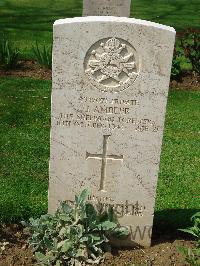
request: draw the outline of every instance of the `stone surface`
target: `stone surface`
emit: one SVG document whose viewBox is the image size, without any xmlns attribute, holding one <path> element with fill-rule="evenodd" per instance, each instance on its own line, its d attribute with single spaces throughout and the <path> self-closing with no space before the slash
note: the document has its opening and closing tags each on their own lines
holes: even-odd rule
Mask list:
<svg viewBox="0 0 200 266">
<path fill-rule="evenodd" d="M 131 0 L 83 0 L 83 16 L 110 16 L 125 17 L 129 17 L 130 15 L 130 10 Z"/>
<path fill-rule="evenodd" d="M 105 210 L 109 206 L 113 206 L 121 224 L 130 227 L 131 234 L 128 240 L 120 242 L 121 245 L 132 245 L 136 243 L 145 246 L 150 245 L 155 201 L 165 114 L 171 65 L 175 35 L 174 29 L 169 27 L 145 21 L 133 19 L 112 17 L 88 17 L 59 20 L 54 23 L 53 72 L 51 143 L 49 199 L 49 211 L 52 212 L 57 208 L 59 200 L 73 200 L 75 195 L 87 187 L 91 193 L 90 200 L 101 205 Z"/>
</svg>

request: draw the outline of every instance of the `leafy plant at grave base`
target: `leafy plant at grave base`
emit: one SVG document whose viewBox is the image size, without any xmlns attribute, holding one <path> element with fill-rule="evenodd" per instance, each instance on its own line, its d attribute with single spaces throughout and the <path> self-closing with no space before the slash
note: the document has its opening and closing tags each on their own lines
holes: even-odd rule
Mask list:
<svg viewBox="0 0 200 266">
<path fill-rule="evenodd" d="M 42 48 L 39 48 L 37 41 L 35 45 L 36 46 L 32 46 L 32 51 L 36 60 L 40 65 L 45 67 L 49 69 L 53 68 L 52 67 L 52 47 L 46 47 L 45 43 Z"/>
<path fill-rule="evenodd" d="M 171 76 L 173 79 L 178 79 L 180 78 L 182 73 L 181 64 L 181 52 L 175 48 L 174 51 L 173 59 L 172 63 Z"/>
<path fill-rule="evenodd" d="M 178 247 L 178 250 L 183 254 L 184 254 L 186 262 L 190 265 L 195 266 L 200 266 L 200 212 L 197 213 L 191 217 L 191 221 L 195 224 L 193 226 L 186 229 L 178 229 L 183 232 L 188 233 L 194 236 L 196 240 L 196 247 L 194 248 Z"/>
<path fill-rule="evenodd" d="M 79 196 L 75 196 L 75 201 L 73 205 L 68 204 L 65 202 L 61 202 L 60 206 L 54 214 L 50 214 L 44 215 L 37 219 L 30 218 L 29 223 L 23 222 L 24 225 L 28 227 L 31 234 L 29 241 L 30 246 L 34 248 L 35 256 L 39 263 L 43 265 L 57 265 L 55 266 L 64 265 L 83 265 L 98 264 L 103 258 L 104 251 L 109 248 L 109 237 L 125 237 L 129 235 L 128 229 L 126 228 L 120 227 L 115 216 L 112 207 L 106 212 L 102 212 L 96 208 L 86 200 L 89 194 L 87 190 L 84 190 Z"/>
<path fill-rule="evenodd" d="M 12 43 L 7 39 L 6 39 L 4 35 L 0 40 L 0 68 L 7 70 L 8 70 L 16 68 L 19 58 L 20 52 L 18 48 L 14 47 Z"/>
<path fill-rule="evenodd" d="M 191 29 L 186 32 L 181 39 L 181 45 L 184 51 L 185 57 L 190 60 L 193 70 L 194 71 L 198 74 L 200 74 L 200 31 Z"/>
</svg>

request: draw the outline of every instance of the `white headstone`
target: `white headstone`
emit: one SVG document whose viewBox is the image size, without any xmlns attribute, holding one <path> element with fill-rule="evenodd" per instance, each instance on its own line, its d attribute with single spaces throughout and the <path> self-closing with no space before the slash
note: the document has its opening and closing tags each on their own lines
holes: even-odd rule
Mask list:
<svg viewBox="0 0 200 266">
<path fill-rule="evenodd" d="M 83 0 L 83 16 L 110 16 L 125 17 L 129 17 L 130 15 L 130 10 L 131 0 Z"/>
<path fill-rule="evenodd" d="M 175 36 L 175 32 L 173 28 L 142 20 L 112 17 L 87 17 L 59 20 L 54 23 L 53 70 L 51 143 L 49 197 L 49 212 L 55 211 L 59 200 L 73 200 L 75 195 L 85 188 L 89 189 L 91 193 L 90 200 L 100 203 L 105 210 L 109 206 L 113 206 L 121 224 L 130 227 L 131 234 L 130 239 L 119 244 L 126 245 L 132 245 L 136 243 L 145 246 L 150 246 L 155 201 L 165 114 Z"/>
</svg>

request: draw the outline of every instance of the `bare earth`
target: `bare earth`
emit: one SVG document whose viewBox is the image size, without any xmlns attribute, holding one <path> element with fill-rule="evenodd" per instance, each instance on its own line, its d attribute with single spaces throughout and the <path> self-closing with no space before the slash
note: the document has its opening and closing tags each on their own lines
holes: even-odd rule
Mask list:
<svg viewBox="0 0 200 266">
<path fill-rule="evenodd" d="M 193 247 L 194 243 L 190 240 L 185 240 L 181 239 L 181 235 L 169 235 L 163 234 L 161 238 L 154 238 L 152 247 L 143 249 L 140 248 L 136 249 L 113 250 L 111 254 L 106 252 L 106 257 L 104 262 L 99 266 L 123 266 L 127 265 L 132 266 L 175 266 L 183 266 L 185 265 L 183 256 L 177 251 L 177 246 Z M 0 227 L 0 246 L 2 247 L 3 243 L 6 242 L 5 250 L 0 252 L 0 266 L 32 266 L 35 262 L 33 254 L 31 250 L 28 246 L 26 241 L 28 236 L 23 232 L 23 228 L 16 224 L 7 225 L 3 223 Z"/>
<path fill-rule="evenodd" d="M 0 70 L 0 77 L 28 77 L 36 79 L 51 80 L 51 75 L 52 73 L 50 69 L 43 68 L 39 65 L 33 61 L 20 61 L 17 68 L 18 69 L 6 71 L 4 70 Z"/>
<path fill-rule="evenodd" d="M 51 80 L 52 76 L 52 71 L 49 69 L 43 68 L 33 61 L 21 61 L 18 66 L 17 69 L 9 71 L 0 70 L 0 77 L 28 77 L 32 78 L 37 79 Z M 174 80 L 171 80 L 170 84 L 170 88 L 176 89 L 195 90 L 200 90 L 200 77 L 194 74 L 185 73 L 183 77 L 178 81 Z"/>
</svg>

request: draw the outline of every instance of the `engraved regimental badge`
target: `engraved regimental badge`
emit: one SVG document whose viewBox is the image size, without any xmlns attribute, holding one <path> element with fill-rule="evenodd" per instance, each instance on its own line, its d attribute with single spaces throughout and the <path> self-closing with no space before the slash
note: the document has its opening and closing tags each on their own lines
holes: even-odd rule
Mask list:
<svg viewBox="0 0 200 266">
<path fill-rule="evenodd" d="M 97 42 L 91 46 L 86 55 L 84 63 L 85 74 L 91 84 L 97 88 L 103 91 L 108 92 L 119 92 L 124 90 L 128 88 L 136 79 L 138 75 L 139 69 L 139 64 L 136 51 L 132 45 L 126 41 L 118 38 L 106 38 L 108 39 L 103 39 Z"/>
</svg>

